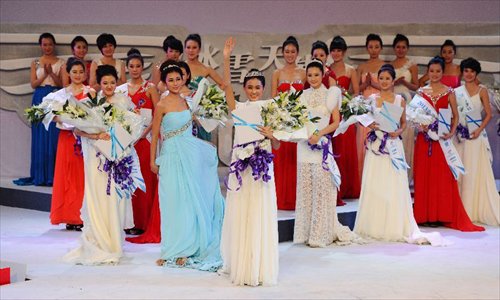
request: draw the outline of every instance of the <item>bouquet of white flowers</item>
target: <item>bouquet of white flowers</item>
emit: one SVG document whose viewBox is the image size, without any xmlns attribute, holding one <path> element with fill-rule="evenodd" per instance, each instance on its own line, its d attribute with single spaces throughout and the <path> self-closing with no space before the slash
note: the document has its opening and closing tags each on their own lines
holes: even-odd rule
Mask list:
<svg viewBox="0 0 500 300">
<path fill-rule="evenodd" d="M 352 98 L 349 94 L 345 93 L 343 98 L 340 110 L 340 113 L 342 117 L 342 120 L 339 125 L 333 136 L 334 137 L 347 131 L 350 125 L 357 123 L 359 120 L 363 125 L 363 117 L 366 117 L 372 111 L 371 106 L 370 100 L 366 99 L 361 95 Z M 372 119 L 371 117 L 368 119 Z"/>
<path fill-rule="evenodd" d="M 197 91 L 191 99 L 188 99 L 191 105 L 191 109 L 196 117 L 197 117 L 200 123 L 207 132 L 211 132 L 219 125 L 224 126 L 229 118 L 229 110 L 224 91 L 222 91 L 216 84 L 210 84 L 207 79 L 203 78 L 199 82 L 197 86 Z"/>
<path fill-rule="evenodd" d="M 302 91 L 296 92 L 292 87 L 289 92 L 281 93 L 271 101 L 262 107 L 261 111 L 261 115 L 263 122 L 263 126 L 267 126 L 272 128 L 277 139 L 285 141 L 296 141 L 308 138 L 315 129 L 313 123 L 317 122 L 319 118 L 310 118 L 310 114 L 306 106 L 299 101 Z"/>
</svg>

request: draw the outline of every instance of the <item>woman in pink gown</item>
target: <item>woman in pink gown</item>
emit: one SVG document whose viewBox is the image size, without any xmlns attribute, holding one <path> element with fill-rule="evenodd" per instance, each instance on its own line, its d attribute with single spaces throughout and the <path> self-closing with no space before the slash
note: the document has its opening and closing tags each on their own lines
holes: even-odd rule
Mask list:
<svg viewBox="0 0 500 300">
<path fill-rule="evenodd" d="M 461 76 L 460 66 L 453 62 L 455 58 L 457 49 L 453 41 L 448 39 L 441 45 L 440 51 L 440 55 L 445 62 L 445 66 L 441 81 L 445 85 L 452 88 L 456 88 L 461 85 L 461 81 L 462 75 Z M 419 79 L 419 85 L 424 86 L 429 79 L 427 73 Z"/>
</svg>

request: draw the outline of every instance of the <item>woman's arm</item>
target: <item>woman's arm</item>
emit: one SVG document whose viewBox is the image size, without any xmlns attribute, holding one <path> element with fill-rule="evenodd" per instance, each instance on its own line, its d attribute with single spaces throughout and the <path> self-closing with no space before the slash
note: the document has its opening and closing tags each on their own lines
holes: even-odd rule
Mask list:
<svg viewBox="0 0 500 300">
<path fill-rule="evenodd" d="M 97 82 L 96 77 L 97 63 L 94 61 L 92 61 L 90 71 L 89 86 L 96 90 L 97 92 L 100 88 L 100 86 Z"/>
<path fill-rule="evenodd" d="M 120 79 L 119 77 L 117 85 L 121 85 L 127 82 L 126 76 L 126 72 L 125 63 L 122 61 L 121 60 L 120 67 Z M 116 61 L 119 61 L 119 59 L 116 59 Z"/>
<path fill-rule="evenodd" d="M 276 97 L 278 94 L 277 87 L 278 89 L 279 75 L 279 70 L 275 70 L 273 73 L 271 83 L 271 97 Z"/>
<path fill-rule="evenodd" d="M 37 78 L 36 69 L 36 61 L 34 61 L 31 63 L 30 74 L 30 79 L 31 87 L 34 89 L 40 85 L 45 79 L 45 78 L 49 75 L 44 72 L 43 76 L 41 78 Z"/>
<path fill-rule="evenodd" d="M 208 76 L 214 80 L 219 87 L 223 90 L 225 89 L 225 83 L 223 79 L 220 76 L 214 69 L 210 67 L 206 67 L 208 72 Z"/>
<path fill-rule="evenodd" d="M 485 116 L 482 121 L 482 122 L 481 126 L 480 126 L 470 134 L 470 139 L 475 139 L 480 136 L 482 130 L 484 130 L 487 125 L 490 121 L 492 117 L 491 106 L 490 108 L 489 96 L 488 92 L 485 88 L 481 88 L 479 92 L 480 98 L 484 108 Z"/>
<path fill-rule="evenodd" d="M 401 105 L 403 109 L 402 116 L 401 114 L 400 121 L 400 128 L 399 128 L 395 131 L 388 134 L 393 138 L 399 137 L 402 134 L 406 128 L 406 103 L 404 99 L 401 99 Z"/>
<path fill-rule="evenodd" d="M 351 77 L 351 83 L 353 95 L 357 95 L 360 93 L 359 78 L 357 73 L 355 69 L 353 68 L 350 69 Z"/>
<path fill-rule="evenodd" d="M 62 81 L 62 86 L 65 87 L 69 86 L 70 82 L 70 78 L 68 72 L 67 73 L 66 68 L 67 64 L 65 63 L 64 63 L 61 68 L 60 72 Z"/>
<path fill-rule="evenodd" d="M 226 40 L 223 52 L 224 57 L 223 78 L 224 83 L 225 87 L 224 92 L 225 90 L 226 99 L 230 111 L 233 111 L 235 109 L 236 105 L 234 94 L 231 84 L 230 65 L 230 56 L 234 48 L 235 44 L 235 40 L 231 37 Z"/>
<path fill-rule="evenodd" d="M 152 75 L 151 81 L 156 87 L 160 81 L 161 74 L 160 69 L 161 64 L 157 64 L 159 65 L 155 65 L 153 69 L 152 74 Z"/>
<path fill-rule="evenodd" d="M 109 134 L 105 132 L 101 132 L 96 134 L 90 134 L 85 132 L 78 129 L 74 129 L 73 131 L 75 135 L 83 137 L 90 139 L 97 140 L 101 139 L 104 140 L 110 140 L 110 138 Z"/>
<path fill-rule="evenodd" d="M 44 66 L 45 72 L 47 75 L 51 77 L 54 82 L 55 86 L 60 87 L 62 86 L 62 81 L 60 75 L 53 72 L 52 66 L 51 64 L 47 64 Z"/>
<path fill-rule="evenodd" d="M 159 168 L 155 161 L 156 161 L 156 153 L 158 141 L 158 135 L 159 137 L 161 123 L 164 112 L 163 105 L 159 102 L 156 108 L 155 113 L 153 118 L 152 127 L 152 139 L 150 147 L 150 167 L 152 172 L 156 174 L 158 174 Z"/>
</svg>

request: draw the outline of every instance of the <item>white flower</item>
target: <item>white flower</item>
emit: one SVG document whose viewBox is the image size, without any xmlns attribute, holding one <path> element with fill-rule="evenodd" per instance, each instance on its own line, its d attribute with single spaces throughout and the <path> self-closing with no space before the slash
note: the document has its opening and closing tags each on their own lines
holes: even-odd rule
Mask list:
<svg viewBox="0 0 500 300">
<path fill-rule="evenodd" d="M 253 144 L 250 144 L 245 147 L 237 150 L 236 156 L 238 159 L 243 160 L 251 156 L 252 156 L 255 151 Z"/>
</svg>

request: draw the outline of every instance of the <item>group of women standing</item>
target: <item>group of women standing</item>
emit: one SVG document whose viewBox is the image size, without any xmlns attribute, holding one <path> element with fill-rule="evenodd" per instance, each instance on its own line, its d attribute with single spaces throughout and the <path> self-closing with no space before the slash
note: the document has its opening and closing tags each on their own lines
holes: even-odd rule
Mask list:
<svg viewBox="0 0 500 300">
<path fill-rule="evenodd" d="M 407 58 L 409 39 L 398 33 L 393 44 L 396 57 L 389 65 L 378 57 L 383 46 L 381 38 L 375 34 L 367 35 L 366 46 L 370 59 L 356 69 L 344 62 L 347 44 L 341 36 L 334 37 L 329 47 L 322 41 L 313 42 L 311 53 L 314 59 L 304 70 L 296 65 L 300 45 L 294 37 L 286 38 L 282 48 L 285 66 L 272 74 L 271 96 L 291 90 L 304 90 L 300 100 L 319 121 L 317 129 L 306 142 L 290 143 L 277 141 L 270 127 L 258 127 L 262 140 L 245 143 L 242 131 L 236 125 L 232 161 L 237 164 L 239 149 L 250 146 L 274 158 L 268 162 L 270 178 L 256 180 L 251 167 L 243 170 L 237 180 L 238 190 L 229 189 L 225 202 L 222 196 L 217 171 L 218 160 L 215 147 L 193 135 L 209 139 L 190 111 L 189 100 L 196 91 L 200 78 L 209 77 L 225 91 L 229 110 L 261 107 L 271 100 L 262 100 L 266 81 L 263 73 L 254 68 L 245 76 L 243 87 L 248 102 L 236 102 L 230 80 L 230 57 L 236 42 L 230 37 L 224 47 L 224 73 L 222 78 L 212 69 L 198 61 L 202 38 L 196 34 L 189 35 L 183 43 L 171 35 L 164 40 L 165 60 L 155 65 L 151 82 L 142 78 L 144 61 L 138 49 L 130 50 L 125 64 L 113 57 L 117 44 L 112 34 L 101 34 L 96 41 L 103 57 L 89 63 L 84 61 L 88 48 L 87 41 L 79 35 L 71 44 L 74 57 L 65 63 L 54 54 L 55 38 L 46 32 L 39 37 L 43 56 L 32 65 L 33 105 L 64 83 L 63 93 L 72 95 L 78 100 L 100 93 L 108 102 L 130 107 L 150 121 L 131 151 L 138 162 L 146 185 L 146 191 L 136 191 L 130 201 L 119 201 L 115 196 L 102 194 L 106 174 L 97 170 L 96 150 L 92 146 L 92 139 L 110 139 L 107 133 L 89 134 L 79 130 L 68 131 L 56 117 L 45 124 L 49 130 L 32 126 L 32 177 L 20 180 L 20 184 L 54 185 L 51 218 L 53 224 L 66 223 L 68 229 L 83 230 L 81 246 L 68 254 L 65 259 L 84 264 L 117 263 L 122 253 L 123 229 L 142 234 L 127 240 L 138 243 L 161 242 L 161 254 L 157 264 L 228 273 L 232 282 L 241 285 L 276 285 L 278 273 L 278 244 L 277 209 L 296 209 L 294 242 L 316 247 L 364 241 L 368 238 L 445 246 L 446 242 L 438 233 L 422 233 L 416 223 L 439 224 L 464 231 L 482 231 L 482 227 L 473 224 L 470 220 L 499 226 L 499 201 L 490 162 L 484 128 L 491 117 L 487 92 L 476 82 L 481 65 L 474 59 L 464 60 L 458 69 L 452 62 L 456 47 L 448 40 L 441 48 L 441 56 L 430 60 L 427 74 L 418 81 L 416 65 Z M 443 139 L 454 139 L 459 120 L 457 105 L 467 105 L 487 113 L 480 126 L 457 144 L 468 173 L 459 180 L 461 190 L 447 165 L 439 142 L 428 139 L 426 125 L 415 129 L 406 125 L 405 109 L 415 90 L 435 110 L 451 107 L 453 114 L 451 130 Z M 376 123 L 365 128 L 354 124 L 342 135 L 331 139 L 341 120 L 339 110 L 345 93 L 365 95 L 371 102 L 375 115 L 386 102 L 404 108 L 396 132 L 381 132 Z M 339 223 L 335 207 L 343 204 L 342 198 L 359 198 L 360 202 L 354 232 Z M 387 151 L 387 140 L 404 150 L 411 171 L 394 169 Z M 462 74 L 466 84 L 459 90 L 464 97 L 456 99 L 452 88 L 443 80 L 456 76 L 459 84 Z M 51 165 L 46 156 L 56 161 L 54 180 L 49 169 L 38 164 Z M 409 182 L 414 175 L 415 211 L 413 211 Z M 325 154 L 331 153 L 330 168 L 325 168 Z M 330 66 L 325 65 L 329 54 L 334 60 Z M 237 178 L 229 177 L 229 186 L 234 186 Z M 428 80 L 427 88 L 417 89 Z M 187 60 L 179 61 L 184 51 Z M 130 80 L 126 81 L 125 70 L 129 72 Z"/>
</svg>

